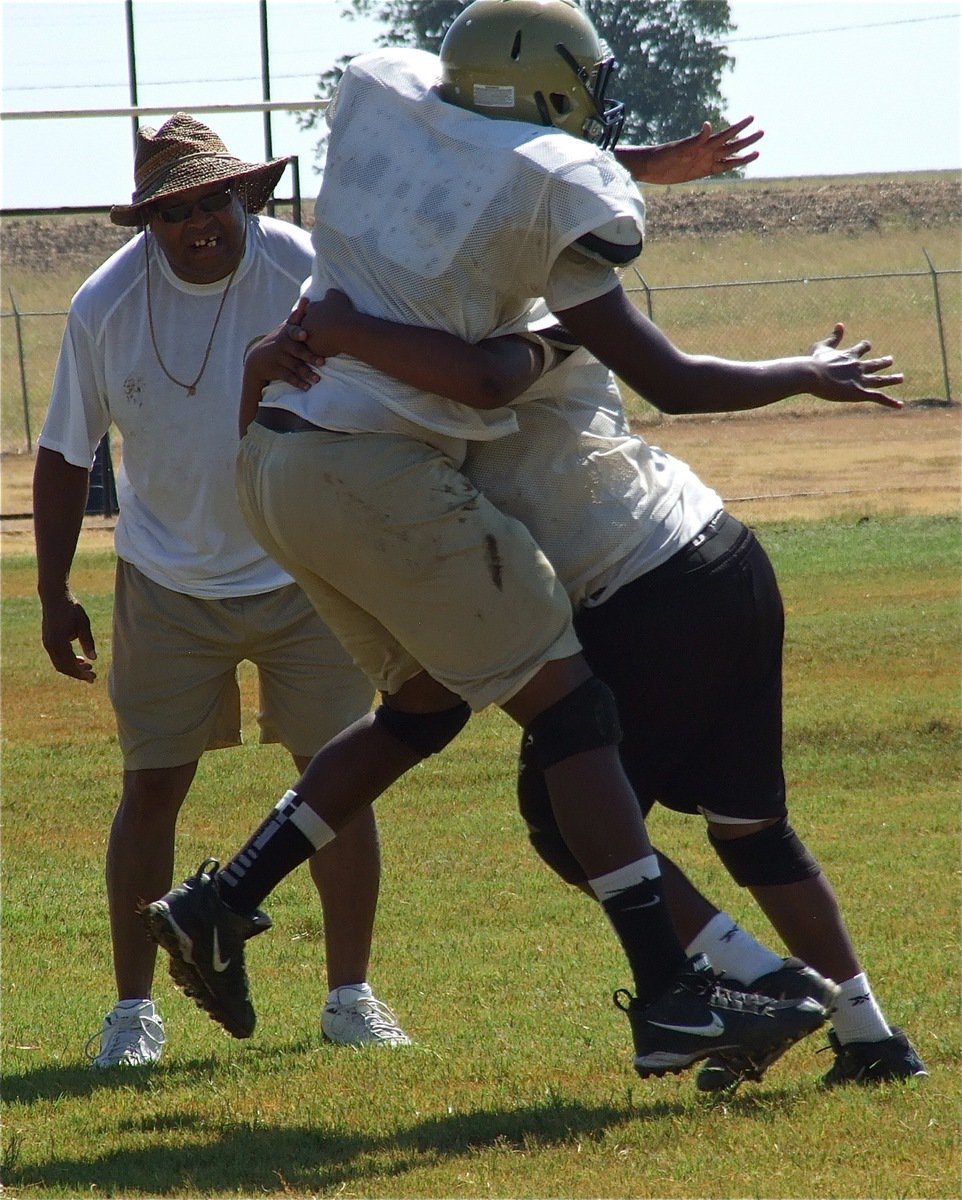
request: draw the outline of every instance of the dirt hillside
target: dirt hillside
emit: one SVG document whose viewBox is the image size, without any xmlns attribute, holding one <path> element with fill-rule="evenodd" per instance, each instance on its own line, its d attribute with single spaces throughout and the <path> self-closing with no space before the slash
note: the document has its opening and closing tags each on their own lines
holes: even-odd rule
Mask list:
<svg viewBox="0 0 962 1200">
<path fill-rule="evenodd" d="M 741 233 L 763 235 L 786 229 L 815 233 L 859 233 L 896 225 L 922 229 L 962 222 L 962 191 L 958 177 L 946 172 L 943 176 L 922 175 L 879 180 L 852 177 L 823 182 L 792 181 L 791 185 L 760 181 L 646 189 L 649 225 L 659 239 Z M 20 218 L 6 219 L 0 232 L 0 254 L 4 268 L 51 271 L 66 267 L 91 269 L 131 237 L 131 230 L 111 225 L 102 214 L 68 217 Z M 305 205 L 306 220 L 310 222 L 310 204 Z"/>
</svg>

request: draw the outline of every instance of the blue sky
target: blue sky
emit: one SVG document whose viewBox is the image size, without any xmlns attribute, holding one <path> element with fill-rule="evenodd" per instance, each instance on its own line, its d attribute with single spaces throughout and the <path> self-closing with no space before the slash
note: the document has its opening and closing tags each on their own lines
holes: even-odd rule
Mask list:
<svg viewBox="0 0 962 1200">
<path fill-rule="evenodd" d="M 729 46 L 737 62 L 722 84 L 731 120 L 753 112 L 766 135 L 750 178 L 960 168 L 960 4 L 922 0 L 884 0 L 783 2 L 779 0 L 730 0 L 735 29 Z M 0 7 L 3 41 L 2 112 L 125 107 L 129 102 L 124 0 L 5 0 Z M 249 102 L 261 99 L 259 4 L 255 0 L 133 0 L 139 104 L 190 110 L 200 104 Z M 131 123 L 126 117 L 2 121 L 2 207 L 110 204 L 127 200 L 131 189 Z M 268 0 L 268 18 L 272 100 L 310 100 L 317 74 L 342 54 L 370 49 L 379 25 L 343 19 L 343 0 Z M 313 135 L 301 133 L 290 116 L 275 113 L 271 121 L 274 154 L 299 153 L 303 194 L 314 195 Z M 259 114 L 205 117 L 242 158 L 264 158 L 264 120 Z M 157 126 L 165 117 L 161 115 L 143 121 Z"/>
</svg>

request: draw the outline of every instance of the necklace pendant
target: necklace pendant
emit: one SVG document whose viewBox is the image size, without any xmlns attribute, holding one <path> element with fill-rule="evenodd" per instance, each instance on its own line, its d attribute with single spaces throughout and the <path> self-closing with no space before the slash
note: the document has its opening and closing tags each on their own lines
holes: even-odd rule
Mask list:
<svg viewBox="0 0 962 1200">
<path fill-rule="evenodd" d="M 190 385 L 187 389 L 187 397 L 193 397 L 196 393 L 196 386 Z"/>
</svg>

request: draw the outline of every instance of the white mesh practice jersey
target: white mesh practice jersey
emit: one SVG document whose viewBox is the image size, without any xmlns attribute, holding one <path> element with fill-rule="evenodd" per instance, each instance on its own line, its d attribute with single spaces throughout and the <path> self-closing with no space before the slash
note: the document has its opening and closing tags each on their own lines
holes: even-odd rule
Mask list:
<svg viewBox="0 0 962 1200">
<path fill-rule="evenodd" d="M 581 304 L 618 285 L 613 269 L 552 273 L 562 255 L 575 253 L 577 238 L 628 221 L 643 235 L 644 205 L 632 180 L 610 154 L 565 133 L 513 121 L 494 120 L 445 103 L 437 93 L 440 60 L 423 51 L 391 50 L 362 56 L 349 63 L 330 113 L 331 133 L 322 187 L 317 200 L 313 236 L 315 258 L 310 295 L 319 298 L 332 286 L 345 292 L 361 312 L 398 322 L 447 330 L 471 342 L 522 326 L 532 298 L 544 296 L 554 310 Z M 266 398 L 331 429 L 387 428 L 385 409 L 423 428 L 456 437 L 489 439 L 516 428 L 509 408 L 483 413 L 402 385 L 347 357 L 327 361 L 320 383 L 303 395 L 275 385 Z"/>
<path fill-rule="evenodd" d="M 554 567 L 575 606 L 600 603 L 621 586 L 668 559 L 698 533 L 723 504 L 719 496 L 699 480 L 688 465 L 631 434 L 613 375 L 585 350 L 578 350 L 557 367 L 547 372 L 523 397 L 516 411 L 520 432 L 491 442 L 470 444 L 462 471 L 493 504 L 526 525 Z"/>
</svg>

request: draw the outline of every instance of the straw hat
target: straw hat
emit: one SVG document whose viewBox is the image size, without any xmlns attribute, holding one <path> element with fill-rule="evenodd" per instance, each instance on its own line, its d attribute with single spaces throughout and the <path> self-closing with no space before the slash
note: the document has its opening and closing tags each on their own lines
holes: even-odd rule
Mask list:
<svg viewBox="0 0 962 1200">
<path fill-rule="evenodd" d="M 117 205 L 110 209 L 110 220 L 120 226 L 139 226 L 146 218 L 148 205 L 165 197 L 200 186 L 222 182 L 237 182 L 243 185 L 247 211 L 253 213 L 262 208 L 277 185 L 290 158 L 285 157 L 258 164 L 247 163 L 230 154 L 220 137 L 210 128 L 186 113 L 178 112 L 157 130 L 146 127 L 138 129 L 134 173 L 135 188 L 129 205 Z"/>
</svg>

